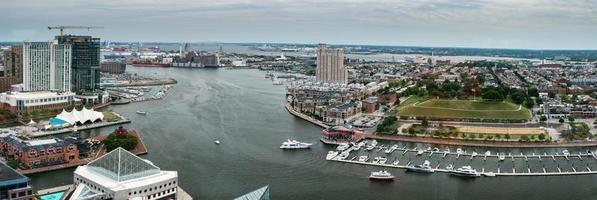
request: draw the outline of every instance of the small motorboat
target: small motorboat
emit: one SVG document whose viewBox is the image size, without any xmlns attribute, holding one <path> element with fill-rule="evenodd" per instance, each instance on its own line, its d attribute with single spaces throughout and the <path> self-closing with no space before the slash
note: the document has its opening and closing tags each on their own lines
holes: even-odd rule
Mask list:
<svg viewBox="0 0 597 200">
<path fill-rule="evenodd" d="M 220 144 L 220 141 L 219 140 L 215 140 L 214 143 L 218 145 Z"/>
<path fill-rule="evenodd" d="M 456 154 L 463 154 L 463 150 L 461 148 L 457 148 L 456 152 L 458 153 Z"/>
<path fill-rule="evenodd" d="M 493 172 L 487 172 L 482 174 L 485 176 L 490 177 L 494 177 L 497 175 Z"/>
<path fill-rule="evenodd" d="M 393 181 L 395 177 L 390 173 L 384 170 L 381 171 L 373 172 L 372 171 L 369 177 L 370 180 L 374 180 L 389 181 Z"/>
<path fill-rule="evenodd" d="M 417 153 L 417 155 L 422 155 L 424 152 L 424 150 L 418 150 Z"/>
<path fill-rule="evenodd" d="M 146 115 L 147 113 L 145 111 L 137 110 L 136 113 L 140 115 Z"/>
<path fill-rule="evenodd" d="M 427 160 L 426 159 L 422 165 L 412 165 L 406 166 L 406 171 L 413 172 L 431 173 L 435 172 L 434 171 L 434 169 L 430 166 L 430 162 Z"/>
<path fill-rule="evenodd" d="M 455 176 L 468 177 L 479 177 L 480 175 L 480 173 L 478 172 L 470 166 L 463 166 L 455 170 L 450 171 L 450 174 Z"/>
<path fill-rule="evenodd" d="M 485 154 L 485 156 L 490 156 L 491 154 L 491 152 L 490 151 L 486 151 Z"/>
<path fill-rule="evenodd" d="M 338 151 L 344 151 L 348 149 L 349 147 L 350 149 L 350 145 L 347 143 L 343 143 L 339 145 L 338 145 L 336 149 Z"/>
<path fill-rule="evenodd" d="M 570 154 L 568 150 L 563 150 L 562 152 L 564 156 L 569 156 Z"/>
<path fill-rule="evenodd" d="M 337 156 L 338 154 L 338 152 L 334 151 L 329 151 L 326 157 L 326 160 L 330 160 Z"/>
<path fill-rule="evenodd" d="M 367 162 L 368 160 L 368 156 L 364 155 L 362 156 L 360 156 L 358 160 L 360 162 Z"/>
<path fill-rule="evenodd" d="M 504 153 L 500 153 L 499 156 L 498 155 L 500 161 L 504 161 L 505 159 L 505 154 Z"/>
</svg>

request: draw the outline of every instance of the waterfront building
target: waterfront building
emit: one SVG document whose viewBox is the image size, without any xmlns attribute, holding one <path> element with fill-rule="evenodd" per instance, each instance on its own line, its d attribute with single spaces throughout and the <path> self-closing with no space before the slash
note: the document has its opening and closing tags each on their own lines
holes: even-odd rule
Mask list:
<svg viewBox="0 0 597 200">
<path fill-rule="evenodd" d="M 140 199 L 177 199 L 178 185 L 178 175 L 177 171 L 164 171 L 149 161 L 141 158 L 120 147 L 85 165 L 77 167 L 74 173 L 74 183 L 76 187 L 75 191 L 71 194 L 71 199 L 87 199 L 91 198 L 98 199 L 129 199 L 133 200 Z"/>
<path fill-rule="evenodd" d="M 216 54 L 210 54 L 206 52 L 198 52 L 192 51 L 185 54 L 185 55 L 181 57 L 177 57 L 175 61 L 172 64 L 173 67 L 197 67 L 201 68 L 204 67 L 208 68 L 219 67 L 220 65 L 220 60 L 218 55 Z"/>
<path fill-rule="evenodd" d="M 32 200 L 36 199 L 32 188 L 29 184 L 29 178 L 19 173 L 10 167 L 4 162 L 0 162 L 0 200 Z"/>
<path fill-rule="evenodd" d="M 23 46 L 23 91 L 59 91 L 63 92 L 67 91 L 71 91 L 71 46 L 67 44 L 60 44 L 55 40 L 48 42 L 25 42 Z"/>
<path fill-rule="evenodd" d="M 348 81 L 348 73 L 347 69 L 344 65 L 344 53 L 342 48 L 327 48 L 327 44 L 319 44 L 317 51 L 317 59 L 316 76 L 316 80 L 320 82 L 331 83 L 335 83 L 346 84 Z"/>
<path fill-rule="evenodd" d="M 61 109 L 78 103 L 75 98 L 75 94 L 71 92 L 62 92 L 42 91 L 37 92 L 12 92 L 0 93 L 0 108 L 8 110 L 14 113 L 24 113 L 29 112 L 36 109 Z"/>
<path fill-rule="evenodd" d="M 263 187 L 251 192 L 239 197 L 238 197 L 233 200 L 270 200 L 270 191 L 269 186 L 265 186 Z"/>
<path fill-rule="evenodd" d="M 126 64 L 121 62 L 105 62 L 100 64 L 100 71 L 112 74 L 122 74 L 125 72 L 126 68 Z"/>
<path fill-rule="evenodd" d="M 342 126 L 335 126 L 327 129 L 322 130 L 322 136 L 321 141 L 325 143 L 331 144 L 336 143 L 343 143 L 348 142 L 352 140 L 354 135 L 354 131 Z"/>
<path fill-rule="evenodd" d="M 20 168 L 29 169 L 43 167 L 53 165 L 64 164 L 79 161 L 79 149 L 77 145 L 78 141 L 74 138 L 56 139 L 58 138 L 48 139 L 24 140 L 13 134 L 3 135 L 0 139 L 0 151 L 9 158 L 15 159 L 21 164 Z"/>
<path fill-rule="evenodd" d="M 362 106 L 364 114 L 365 113 L 372 113 L 378 110 L 378 98 L 376 97 L 370 97 L 365 100 L 362 101 Z"/>
<path fill-rule="evenodd" d="M 102 93 L 99 91 L 100 87 L 100 39 L 87 36 L 63 35 L 65 36 L 55 36 L 58 43 L 72 46 L 72 55 L 71 60 L 72 66 L 72 70 L 70 82 L 72 85 L 72 91 L 76 93 L 78 98 L 79 98 L 85 103 L 101 103 L 98 97 Z"/>
<path fill-rule="evenodd" d="M 55 117 L 50 119 L 52 126 L 60 126 L 60 127 L 76 125 L 81 125 L 87 123 L 92 123 L 98 121 L 102 121 L 104 117 L 103 113 L 95 111 L 92 109 L 88 109 L 84 107 L 80 111 L 73 108 L 73 110 L 69 112 L 62 110 L 62 112 Z"/>
<path fill-rule="evenodd" d="M 22 73 L 23 67 L 23 45 L 16 45 L 4 51 L 3 53 L 4 73 L 0 77 L 0 92 L 5 92 L 10 90 L 12 85 L 18 84 L 22 83 L 23 77 Z"/>
</svg>

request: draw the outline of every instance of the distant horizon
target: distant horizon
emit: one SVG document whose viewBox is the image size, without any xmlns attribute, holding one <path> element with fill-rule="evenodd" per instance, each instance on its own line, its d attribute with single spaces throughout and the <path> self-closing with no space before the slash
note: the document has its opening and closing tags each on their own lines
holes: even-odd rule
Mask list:
<svg viewBox="0 0 597 200">
<path fill-rule="evenodd" d="M 320 43 L 324 43 L 331 46 L 367 46 L 390 47 L 402 47 L 425 48 L 436 48 L 440 49 L 444 48 L 457 49 L 485 49 L 508 50 L 537 51 L 597 51 L 597 47 L 594 49 L 569 49 L 565 48 L 559 49 L 552 49 L 530 48 L 502 48 L 480 47 L 454 46 L 437 46 L 415 45 L 404 45 L 382 44 L 341 44 L 321 42 L 313 43 L 300 43 L 278 42 L 233 42 L 211 41 L 202 41 L 186 42 L 164 41 L 118 41 L 106 40 L 112 43 L 135 43 L 140 42 L 145 44 L 150 43 L 181 44 L 182 45 L 186 43 L 197 44 L 267 44 L 290 45 L 304 45 L 315 46 Z M 38 42 L 45 42 L 42 40 L 37 41 L 29 40 L 24 40 L 22 41 L 0 41 L 0 44 L 5 43 L 21 43 L 25 41 Z M 81 35 L 97 37 L 93 35 L 80 34 L 71 34 L 74 35 Z M 107 41 L 100 37 L 102 42 Z M 48 41 L 52 39 L 48 39 Z"/>
</svg>

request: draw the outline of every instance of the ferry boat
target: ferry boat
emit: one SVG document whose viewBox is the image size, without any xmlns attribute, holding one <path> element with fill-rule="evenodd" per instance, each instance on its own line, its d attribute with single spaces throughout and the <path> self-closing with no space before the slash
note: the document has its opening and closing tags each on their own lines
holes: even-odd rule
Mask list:
<svg viewBox="0 0 597 200">
<path fill-rule="evenodd" d="M 362 162 L 366 162 L 368 160 L 368 156 L 364 155 L 365 156 L 360 156 L 358 160 L 358 161 Z"/>
<path fill-rule="evenodd" d="M 351 146 L 347 143 L 343 143 L 339 145 L 338 145 L 336 149 L 338 151 L 344 151 L 346 150 Z"/>
<path fill-rule="evenodd" d="M 406 171 L 415 172 L 432 173 L 434 172 L 434 169 L 430 166 L 430 162 L 427 160 L 426 159 L 422 165 L 412 165 L 406 166 Z"/>
<path fill-rule="evenodd" d="M 338 152 L 334 151 L 329 151 L 327 155 L 326 156 L 326 160 L 330 160 L 337 156 L 338 154 Z"/>
<path fill-rule="evenodd" d="M 500 153 L 499 156 L 498 155 L 500 161 L 504 161 L 505 159 L 505 154 L 504 153 Z"/>
<path fill-rule="evenodd" d="M 280 145 L 280 149 L 306 149 L 311 147 L 312 143 L 306 143 L 300 142 L 296 140 L 292 140 L 288 139 L 287 141 L 283 142 L 281 146 Z"/>
<path fill-rule="evenodd" d="M 369 177 L 370 180 L 378 180 L 389 181 L 393 181 L 395 177 L 390 173 L 384 170 L 381 171 L 373 172 L 372 171 Z"/>
<path fill-rule="evenodd" d="M 480 173 L 478 172 L 470 166 L 463 166 L 455 170 L 450 171 L 450 174 L 455 176 L 470 177 L 479 177 L 480 175 Z"/>
<path fill-rule="evenodd" d="M 136 113 L 142 115 L 146 115 L 147 113 L 145 111 L 137 110 Z"/>
</svg>

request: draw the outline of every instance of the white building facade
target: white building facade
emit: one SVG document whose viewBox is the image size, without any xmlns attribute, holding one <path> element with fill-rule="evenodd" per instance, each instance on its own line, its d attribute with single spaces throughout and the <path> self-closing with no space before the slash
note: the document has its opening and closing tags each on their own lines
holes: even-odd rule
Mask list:
<svg viewBox="0 0 597 200">
<path fill-rule="evenodd" d="M 54 40 L 49 42 L 25 42 L 23 46 L 23 91 L 61 91 L 63 92 L 71 90 L 71 45 L 67 44 L 59 44 Z"/>
<path fill-rule="evenodd" d="M 348 81 L 348 72 L 344 64 L 344 53 L 342 48 L 327 48 L 327 44 L 319 44 L 317 51 L 317 56 L 316 79 L 318 82 L 346 84 Z"/>
</svg>

